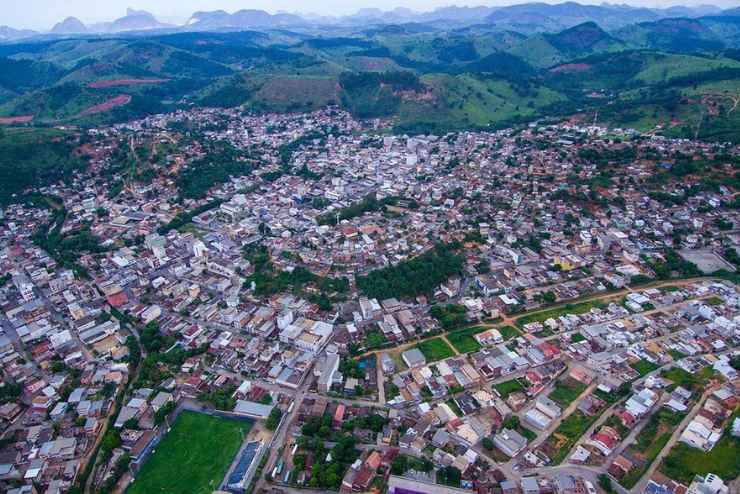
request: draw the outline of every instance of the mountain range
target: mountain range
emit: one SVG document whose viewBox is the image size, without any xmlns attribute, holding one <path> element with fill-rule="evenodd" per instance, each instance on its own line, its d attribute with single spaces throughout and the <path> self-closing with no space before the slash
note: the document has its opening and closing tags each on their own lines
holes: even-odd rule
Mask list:
<svg viewBox="0 0 740 494">
<path fill-rule="evenodd" d="M 506 7 L 449 7 L 422 14 L 399 8 L 388 12 L 369 8 L 342 18 L 272 13 L 256 10 L 195 12 L 184 26 L 166 25 L 147 12 L 132 10 L 112 22 L 87 26 L 75 18 L 64 19 L 43 35 L 0 28 L 0 37 L 24 39 L 0 43 L 0 125 L 100 125 L 191 107 L 239 107 L 252 112 L 303 112 L 337 105 L 359 118 L 389 118 L 402 133 L 501 128 L 544 118 L 593 118 L 597 116 L 611 124 L 674 135 L 740 142 L 740 11 L 709 7 L 642 9 L 625 6 L 533 3 Z"/>
<path fill-rule="evenodd" d="M 141 10 L 127 9 L 126 15 L 112 21 L 94 24 L 87 26 L 76 17 L 69 17 L 59 22 L 47 32 L 39 32 L 0 25 L 0 42 L 25 39 L 37 36 L 64 36 L 84 34 L 144 33 L 159 30 L 191 31 L 296 28 L 320 28 L 324 26 L 354 27 L 372 25 L 417 23 L 440 27 L 462 27 L 480 24 L 485 24 L 525 33 L 544 32 L 566 29 L 585 22 L 594 22 L 606 29 L 616 29 L 639 22 L 653 22 L 661 19 L 678 17 L 695 18 L 712 15 L 725 16 L 740 16 L 740 8 L 723 10 L 715 6 L 705 5 L 688 7 L 678 6 L 662 9 L 634 7 L 614 4 L 584 5 L 573 2 L 557 4 L 529 3 L 500 7 L 461 7 L 455 6 L 441 7 L 429 12 L 417 12 L 403 7 L 385 11 L 373 8 L 362 9 L 354 14 L 340 17 L 280 13 L 272 14 L 262 10 L 245 9 L 230 13 L 222 10 L 194 12 L 183 25 L 174 25 L 161 22 L 151 13 Z"/>
</svg>

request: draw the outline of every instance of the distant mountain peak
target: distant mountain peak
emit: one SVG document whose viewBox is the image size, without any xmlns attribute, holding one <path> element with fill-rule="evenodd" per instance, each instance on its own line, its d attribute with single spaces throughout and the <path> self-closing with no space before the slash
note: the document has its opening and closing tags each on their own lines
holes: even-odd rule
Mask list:
<svg viewBox="0 0 740 494">
<path fill-rule="evenodd" d="M 605 31 L 594 21 L 587 21 L 564 30 L 558 33 L 545 35 L 546 39 L 555 47 L 560 51 L 569 52 L 588 52 L 598 47 L 605 47 L 604 45 L 615 43 L 621 43 Z"/>
<path fill-rule="evenodd" d="M 142 16 L 155 17 L 150 13 L 144 10 L 137 10 L 129 7 L 126 11 L 126 15 L 127 17 L 136 16 Z"/>
<path fill-rule="evenodd" d="M 146 11 L 128 8 L 126 12 L 126 16 L 117 19 L 111 23 L 108 29 L 111 32 L 140 31 L 168 27 L 168 25 L 159 22 L 154 15 Z"/>
<path fill-rule="evenodd" d="M 51 32 L 55 34 L 77 34 L 86 33 L 88 30 L 86 26 L 76 17 L 67 17 L 62 21 L 58 23 L 52 28 Z"/>
<path fill-rule="evenodd" d="M 186 23 L 187 28 L 210 29 L 237 28 L 239 29 L 248 28 L 255 28 L 278 27 L 305 23 L 303 19 L 297 15 L 286 13 L 280 13 L 273 15 L 263 10 L 253 9 L 243 9 L 231 14 L 223 10 L 209 11 L 199 11 L 194 13 Z"/>
</svg>

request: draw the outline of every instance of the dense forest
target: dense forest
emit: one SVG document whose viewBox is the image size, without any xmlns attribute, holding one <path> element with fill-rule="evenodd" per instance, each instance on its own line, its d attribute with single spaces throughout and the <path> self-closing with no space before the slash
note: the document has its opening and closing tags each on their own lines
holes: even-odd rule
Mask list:
<svg viewBox="0 0 740 494">
<path fill-rule="evenodd" d="M 357 277 L 357 285 L 360 291 L 368 296 L 383 299 L 392 297 L 403 298 L 408 298 L 423 294 L 428 296 L 438 286 L 452 276 L 460 273 L 463 265 L 463 258 L 458 253 L 459 245 L 449 244 L 437 244 L 434 248 L 416 257 L 392 266 L 370 272 L 369 275 Z"/>
<path fill-rule="evenodd" d="M 47 185 L 62 180 L 69 180 L 75 171 L 83 169 L 86 165 L 86 160 L 76 150 L 78 143 L 77 136 L 53 130 L 0 130 L 0 199 L 0 206 L 12 202 L 13 194 L 18 194 L 30 187 Z"/>
</svg>

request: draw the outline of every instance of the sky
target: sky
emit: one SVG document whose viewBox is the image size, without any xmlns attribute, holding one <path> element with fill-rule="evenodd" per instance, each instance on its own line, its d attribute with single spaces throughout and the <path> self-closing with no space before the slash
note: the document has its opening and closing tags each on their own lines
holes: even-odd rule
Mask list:
<svg viewBox="0 0 740 494">
<path fill-rule="evenodd" d="M 405 7 L 420 11 L 428 11 L 438 7 L 455 4 L 472 6 L 483 5 L 490 6 L 523 3 L 524 0 L 323 0 L 316 2 L 307 2 L 299 0 L 0 0 L 0 25 L 39 30 L 48 30 L 57 22 L 68 16 L 74 16 L 87 23 L 113 20 L 124 15 L 127 7 L 150 11 L 162 21 L 177 23 L 184 22 L 193 12 L 201 10 L 209 11 L 221 9 L 230 12 L 242 9 L 261 9 L 273 13 L 279 11 L 313 13 L 327 15 L 343 15 L 352 13 L 360 8 L 373 7 L 388 10 L 398 7 Z M 659 6 L 712 4 L 727 8 L 740 4 L 738 0 L 619 0 L 613 2 L 655 7 Z M 581 3 L 600 3 L 602 0 L 581 0 Z M 554 0 L 545 0 L 551 3 L 558 3 Z"/>
</svg>

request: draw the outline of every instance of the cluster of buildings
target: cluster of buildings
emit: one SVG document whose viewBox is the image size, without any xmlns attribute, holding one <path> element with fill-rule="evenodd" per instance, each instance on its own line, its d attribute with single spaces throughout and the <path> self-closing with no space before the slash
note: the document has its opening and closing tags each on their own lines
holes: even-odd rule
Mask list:
<svg viewBox="0 0 740 494">
<path fill-rule="evenodd" d="M 228 413 L 265 420 L 278 400 L 292 431 L 308 417 L 331 416 L 330 430 L 351 433 L 365 448 L 344 473 L 343 490 L 364 491 L 379 483 L 402 493 L 435 481 L 429 472 L 388 475 L 397 454 L 431 462 L 434 471 L 459 470 L 462 487 L 484 492 L 590 492 L 594 480 L 571 475 L 539 476 L 535 468 L 551 462 L 542 445 L 571 413 L 597 418 L 608 407 L 603 397 L 631 384 L 633 389 L 613 413 L 619 422 L 603 424 L 573 450 L 611 457 L 621 447 L 625 431 L 662 407 L 688 414 L 697 398 L 695 390 L 661 388 L 659 370 L 672 366 L 694 375 L 707 367 L 731 385 L 716 390 L 680 434 L 680 442 L 711 452 L 734 405 L 737 371 L 733 366 L 740 319 L 740 298 L 732 282 L 705 279 L 617 291 L 652 277 L 678 276 L 689 261 L 701 271 L 735 271 L 732 253 L 740 243 L 734 228 L 733 191 L 726 185 L 699 187 L 701 176 L 671 172 L 689 162 L 710 162 L 715 172 L 731 171 L 738 152 L 731 146 L 564 124 L 433 136 L 387 135 L 335 108 L 297 115 L 251 115 L 235 110 L 193 109 L 89 131 L 90 167 L 68 181 L 42 188 L 50 207 L 28 202 L 5 206 L 0 223 L 0 354 L 3 384 L 0 388 L 0 483 L 43 485 L 50 493 L 63 492 L 77 479 L 108 419 L 122 441 L 111 461 L 94 475 L 103 482 L 124 453 L 139 466 L 162 436 L 161 416 L 215 402 Z M 458 245 L 463 268 L 447 280 L 418 295 L 373 297 L 358 288 L 358 277 L 408 261 L 439 243 Z M 434 316 L 433 306 L 455 306 L 467 322 L 485 325 L 470 337 L 472 350 L 440 359 L 424 353 L 416 342 L 443 333 L 444 324 Z M 231 170 L 202 185 L 199 168 L 212 149 L 227 149 L 235 159 Z M 62 242 L 52 253 L 42 249 L 39 235 L 53 227 L 68 241 L 83 232 L 98 241 L 97 248 L 75 251 L 82 242 Z M 133 149 L 151 149 L 137 160 L 148 173 L 133 177 L 119 165 Z M 593 299 L 521 321 L 520 314 L 589 296 Z M 576 390 L 571 404 L 552 391 L 566 385 Z M 129 387 L 130 372 L 141 358 L 146 364 Z M 383 427 L 366 427 L 369 416 L 382 415 Z M 310 464 L 302 472 L 286 483 L 305 481 Z M 514 465 L 535 469 L 531 476 L 519 474 Z M 352 419 L 364 425 L 344 430 L 342 424 Z M 359 370 L 347 361 L 361 354 Z"/>
</svg>

